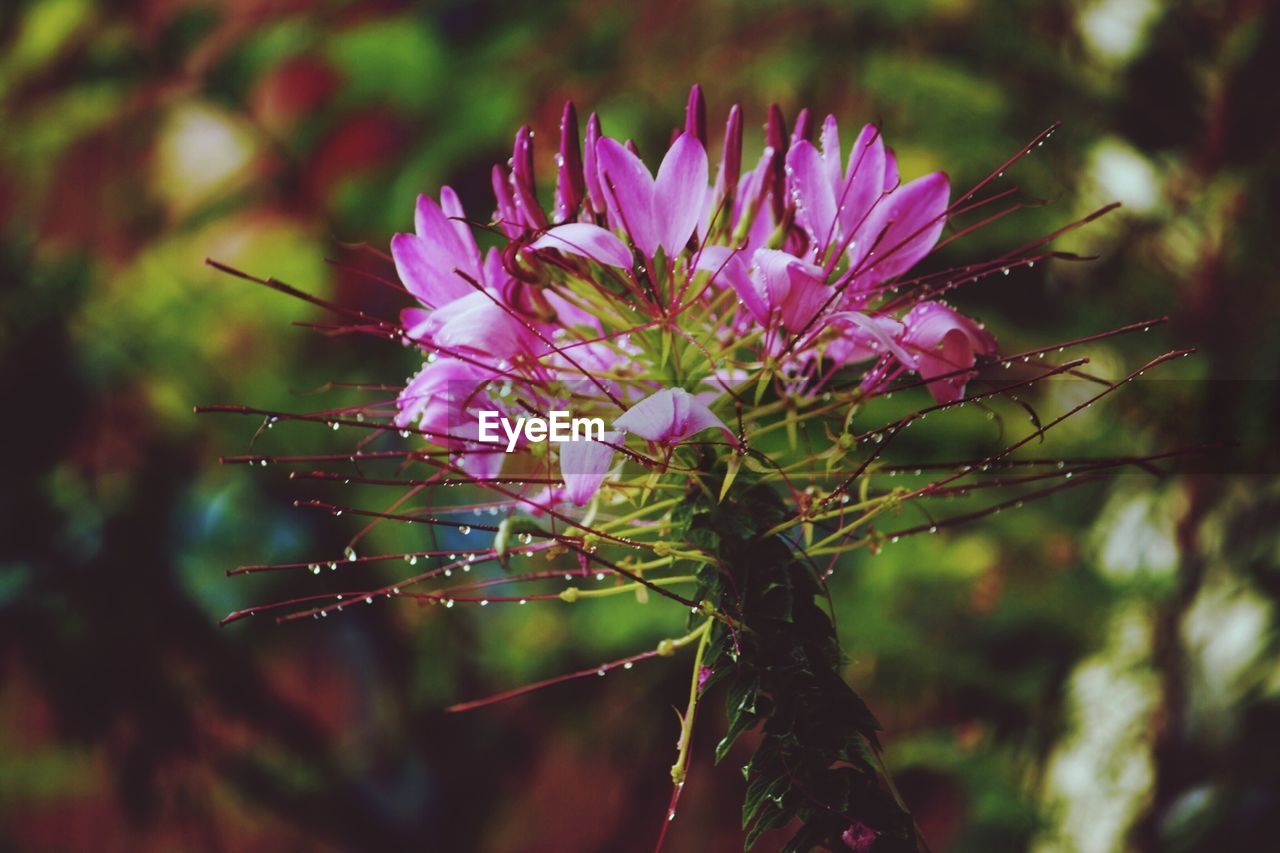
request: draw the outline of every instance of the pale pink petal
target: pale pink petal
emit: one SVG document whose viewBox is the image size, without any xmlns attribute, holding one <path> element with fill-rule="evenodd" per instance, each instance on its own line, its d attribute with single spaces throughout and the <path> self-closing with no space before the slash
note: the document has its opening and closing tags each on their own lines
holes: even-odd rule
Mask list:
<svg viewBox="0 0 1280 853">
<path fill-rule="evenodd" d="M 648 257 L 652 257 L 660 243 L 660 231 L 654 221 L 653 210 L 654 182 L 650 173 L 641 160 L 621 144 L 611 138 L 602 137 L 596 147 L 598 169 L 602 190 L 617 221 L 630 235 L 634 244 Z"/>
<path fill-rule="evenodd" d="M 433 312 L 425 324 L 425 335 L 437 346 L 453 350 L 468 350 L 500 359 L 508 359 L 529 348 L 529 332 L 486 292 L 473 291 L 469 296 L 456 300 Z"/>
<path fill-rule="evenodd" d="M 620 239 L 610 231 L 595 225 L 584 223 L 568 223 L 550 229 L 529 246 L 533 249 L 554 249 L 570 254 L 585 257 L 603 264 L 628 269 L 633 265 L 632 253 Z"/>
<path fill-rule="evenodd" d="M 653 205 L 653 220 L 659 236 L 659 241 L 670 259 L 681 252 L 694 232 L 704 208 L 709 178 L 709 163 L 704 147 L 695 136 L 684 132 L 674 142 L 663 159 L 654 184 Z"/>
<path fill-rule="evenodd" d="M 640 401 L 613 422 L 616 428 L 652 441 L 667 444 L 675 444 L 696 433 L 711 427 L 717 427 L 732 438 L 732 432 L 701 402 L 697 400 L 684 389 L 677 387 L 660 391 Z"/>
<path fill-rule="evenodd" d="M 622 442 L 622 434 L 616 430 L 603 433 L 603 442 L 588 439 L 575 441 L 563 442 L 558 445 L 559 451 L 561 477 L 565 484 L 564 496 L 578 506 L 588 503 L 597 492 L 613 462 L 616 446 Z"/>
</svg>

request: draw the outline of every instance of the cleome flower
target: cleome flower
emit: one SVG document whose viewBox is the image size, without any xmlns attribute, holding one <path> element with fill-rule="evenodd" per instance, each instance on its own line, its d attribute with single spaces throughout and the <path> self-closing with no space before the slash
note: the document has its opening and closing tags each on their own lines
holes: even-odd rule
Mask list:
<svg viewBox="0 0 1280 853">
<path fill-rule="evenodd" d="M 550 208 L 540 201 L 532 128 L 517 131 L 510 161 L 490 172 L 496 204 L 490 222 L 473 225 L 452 189 L 418 197 L 410 232 L 391 238 L 391 259 L 408 304 L 393 321 L 316 299 L 279 282 L 217 267 L 334 310 L 351 330 L 401 342 L 422 359 L 393 399 L 299 415 L 225 406 L 207 409 L 267 415 L 266 428 L 286 417 L 367 431 L 354 452 L 313 456 L 243 457 L 241 462 L 326 462 L 356 470 L 304 472 L 305 477 L 405 490 L 380 510 L 304 501 L 301 505 L 371 518 L 353 539 L 343 564 L 399 557 L 428 567 L 394 584 L 298 598 L 232 613 L 225 621 L 290 607 L 283 619 L 327 617 L 354 603 L 409 597 L 422 604 L 576 602 L 619 595 L 684 608 L 690 630 L 622 660 L 450 708 L 465 711 L 562 681 L 692 650 L 694 659 L 660 846 L 689 769 L 692 727 L 703 695 L 727 681 L 729 730 L 715 751 L 723 759 L 743 732 L 760 727 L 754 754 L 746 766 L 745 841 L 797 820 L 790 849 L 917 850 L 923 846 L 913 821 L 885 775 L 874 715 L 842 679 L 842 651 L 824 605 L 825 582 L 841 557 L 963 522 L 1097 479 L 1135 457 L 1027 470 L 1045 462 L 1011 457 L 1071 414 L 1183 351 L 1158 356 L 1053 421 L 1032 416 L 1030 433 L 969 461 L 890 460 L 896 437 L 930 412 L 1011 399 L 1024 413 L 1031 405 L 1012 392 L 1079 367 L 1086 359 L 1050 363 L 1046 354 L 1153 325 L 1150 321 L 1009 357 L 985 327 L 942 300 L 954 288 L 1049 257 L 1076 258 L 1042 249 L 1049 237 L 991 261 L 944 269 L 930 258 L 944 232 L 971 212 L 1009 197 L 1008 190 L 977 197 L 996 175 L 955 198 L 944 173 L 904 177 L 878 126 L 863 125 L 846 152 L 835 117 L 826 117 L 816 135 L 805 110 L 789 132 L 780 108 L 770 108 L 760 154 L 747 153 L 740 107 L 730 109 L 712 178 L 705 102 L 694 86 L 683 124 L 650 169 L 632 141 L 610 137 L 594 113 L 581 128 L 572 103 L 562 111 Z M 430 547 L 402 554 L 357 557 L 354 544 L 382 522 L 431 529 Z M 869 424 L 874 400 L 900 390 L 920 402 L 913 412 Z M 977 510 L 938 518 L 922 505 L 933 498 L 978 497 Z M 569 415 L 596 427 L 557 438 L 546 427 Z M 459 506 L 439 489 L 467 485 L 485 502 Z M 300 568 L 322 575 L 319 562 L 242 567 L 237 573 Z M 443 580 L 490 564 L 500 571 L 480 579 Z M 917 525 L 895 519 L 909 506 L 929 520 Z M 1049 137 L 1052 127 L 1025 146 L 1001 171 Z M 980 502 L 995 488 L 1017 492 L 1007 500 Z M 501 421 L 508 435 L 495 444 L 490 426 Z"/>
</svg>

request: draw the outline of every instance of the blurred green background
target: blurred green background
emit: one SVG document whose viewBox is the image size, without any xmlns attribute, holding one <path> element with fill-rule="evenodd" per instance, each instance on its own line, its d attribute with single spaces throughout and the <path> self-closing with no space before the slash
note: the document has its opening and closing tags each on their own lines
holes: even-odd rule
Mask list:
<svg viewBox="0 0 1280 853">
<path fill-rule="evenodd" d="M 292 498 L 328 494 L 288 483 L 282 470 L 220 467 L 217 457 L 245 450 L 257 423 L 192 415 L 192 404 L 229 402 L 296 410 L 335 404 L 325 382 L 396 382 L 413 368 L 414 353 L 298 328 L 323 317 L 302 304 L 212 272 L 205 256 L 388 314 L 399 305 L 359 273 L 372 263 L 342 247 L 409 229 L 414 195 L 451 183 L 479 221 L 493 209 L 487 174 L 524 121 L 537 129 L 543 179 L 565 97 L 652 155 L 678 122 L 692 81 L 707 90 L 715 137 L 734 101 L 758 129 L 770 102 L 838 115 L 850 140 L 861 121 L 879 120 L 908 177 L 942 167 L 958 188 L 974 184 L 1055 119 L 1065 126 L 1007 177 L 1047 203 L 947 247 L 937 264 L 981 261 L 1117 199 L 1125 208 L 1056 244 L 1100 260 L 1036 265 L 956 294 L 1013 352 L 1168 313 L 1170 325 L 1089 348 L 1095 372 L 1114 376 L 1169 348 L 1194 344 L 1201 352 L 1065 425 L 1045 451 L 1057 456 L 1160 451 L 1209 437 L 1238 437 L 1242 448 L 1165 479 L 1133 474 L 939 536 L 914 539 L 841 565 L 832 583 L 852 680 L 887 726 L 890 764 L 936 851 L 1268 850 L 1280 801 L 1280 681 L 1275 624 L 1280 585 L 1280 490 L 1272 445 L 1278 407 L 1280 204 L 1280 9 L 1265 2 L 878 0 L 872 2 L 424 3 L 299 0 L 7 1 L 0 12 L 0 366 L 5 457 L 0 482 L 0 848 L 18 850 L 650 850 L 665 807 L 685 666 L 656 662 L 458 717 L 443 706 L 650 647 L 680 620 L 631 604 L 447 611 L 392 602 L 321 623 L 216 625 L 229 609 L 314 591 L 326 578 L 223 576 L 239 563 L 336 558 L 355 526 L 291 508 Z M 669 850 L 731 850 L 738 846 L 743 745 L 718 769 L 708 761 L 723 718 L 710 701 Z M 960 416 L 911 449 L 917 458 L 946 459 L 992 425 Z M 258 446 L 277 453 L 349 448 L 352 436 L 278 429 Z"/>
</svg>

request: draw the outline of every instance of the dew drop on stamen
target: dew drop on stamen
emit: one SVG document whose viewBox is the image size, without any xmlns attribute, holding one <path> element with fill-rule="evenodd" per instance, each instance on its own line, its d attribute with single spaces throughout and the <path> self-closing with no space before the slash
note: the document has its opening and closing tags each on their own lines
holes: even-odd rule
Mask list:
<svg viewBox="0 0 1280 853">
<path fill-rule="evenodd" d="M 307 567 L 312 574 L 320 574 L 321 570 L 319 564 L 311 564 Z"/>
<path fill-rule="evenodd" d="M 457 528 L 459 533 L 464 536 L 468 536 L 471 532 L 471 527 L 467 525 L 462 525 Z"/>
<path fill-rule="evenodd" d="M 370 596 L 366 596 L 365 601 L 366 604 L 372 605 L 373 603 L 373 598 Z"/>
<path fill-rule="evenodd" d="M 482 607 L 488 606 L 489 602 L 488 600 L 481 600 L 478 604 Z"/>
</svg>

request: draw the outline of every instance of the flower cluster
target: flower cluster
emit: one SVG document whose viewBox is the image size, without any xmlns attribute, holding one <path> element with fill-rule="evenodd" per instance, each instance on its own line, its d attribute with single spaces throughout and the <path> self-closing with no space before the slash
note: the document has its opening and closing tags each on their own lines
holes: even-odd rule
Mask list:
<svg viewBox="0 0 1280 853">
<path fill-rule="evenodd" d="M 455 452 L 456 465 L 479 478 L 497 477 L 505 457 L 476 438 L 476 412 L 513 391 L 527 406 L 603 413 L 616 431 L 603 447 L 569 446 L 558 456 L 564 490 L 549 490 L 534 503 L 563 500 L 582 506 L 594 498 L 628 435 L 665 449 L 717 427 L 729 444 L 751 440 L 750 416 L 738 436 L 724 422 L 743 382 L 775 382 L 781 396 L 813 398 L 850 369 L 860 370 L 860 388 L 871 392 L 905 373 L 919 374 L 938 403 L 960 400 L 977 359 L 995 353 L 995 339 L 978 324 L 939 301 L 896 297 L 898 281 L 935 247 L 949 216 L 950 184 L 942 172 L 904 181 L 878 127 L 864 126 L 845 157 L 836 119 L 828 115 L 814 141 L 806 113 L 788 136 L 779 111 L 771 111 L 764 149 L 754 167 L 743 171 L 742 110 L 729 112 L 719 166 L 712 182 L 702 93 L 694 87 L 683 131 L 675 135 L 654 176 L 631 145 L 603 134 L 598 116 L 588 118 L 583 146 L 573 104 L 564 107 L 557 158 L 554 211 L 546 213 L 536 197 L 532 130 L 518 132 L 509 169 L 494 166 L 495 224 L 508 243 L 482 254 L 454 191 L 442 188 L 439 203 L 425 194 L 418 199 L 414 234 L 396 234 L 390 246 L 400 280 L 421 305 L 401 313 L 404 340 L 424 349 L 428 360 L 399 397 L 396 420 Z"/>
<path fill-rule="evenodd" d="M 1165 353 L 1114 382 L 1087 376 L 1101 388 L 1058 417 L 1044 422 L 1018 393 L 1041 380 L 1074 372 L 1088 359 L 1052 363 L 1046 354 L 1153 325 L 1149 321 L 1016 354 L 998 354 L 994 336 L 939 298 L 956 286 L 1061 254 L 1043 248 L 1053 234 L 990 261 L 951 269 L 916 270 L 951 227 L 955 236 L 1018 209 L 1017 201 L 964 228 L 956 221 L 975 210 L 1009 198 L 1013 189 L 976 197 L 1001 171 L 957 198 L 941 172 L 905 180 L 878 127 L 862 127 L 846 154 L 833 116 L 816 128 L 803 110 L 788 133 L 781 110 L 771 107 L 760 157 L 744 170 L 743 111 L 730 110 L 713 180 L 703 96 L 694 86 L 683 123 L 652 173 L 631 142 L 610 138 L 594 114 L 582 133 L 572 104 L 563 109 L 551 212 L 539 202 L 531 129 L 519 130 L 509 165 L 492 170 L 496 209 L 490 221 L 472 222 L 452 189 L 418 199 L 413 232 L 394 236 L 390 255 L 404 291 L 417 303 L 390 321 L 309 296 L 283 283 L 218 267 L 328 308 L 346 319 L 346 329 L 397 340 L 423 354 L 423 365 L 391 399 L 298 415 L 236 406 L 205 409 L 325 423 L 367 431 L 358 448 L 343 454 L 232 457 L 237 462 L 327 463 L 356 470 L 293 472 L 304 477 L 405 490 L 380 511 L 305 500 L 302 505 L 371 519 L 329 569 L 399 558 L 429 567 L 391 584 L 310 595 L 234 612 L 225 621 L 286 609 L 285 619 L 326 617 L 358 602 L 406 598 L 433 605 L 586 601 L 620 595 L 678 605 L 690 614 L 688 632 L 621 660 L 451 708 L 462 711 L 514 697 L 528 690 L 695 649 L 688 704 L 682 716 L 669 821 L 687 774 L 694 714 L 704 694 L 727 682 L 728 732 L 715 751 L 721 760 L 745 731 L 759 727 L 742 814 L 747 841 L 796 819 L 802 827 L 786 849 L 918 850 L 921 839 L 883 766 L 874 715 L 841 677 L 842 652 L 823 602 L 826 580 L 841 556 L 967 521 L 1100 478 L 1107 469 L 1151 461 L 1128 457 L 1067 462 L 1014 456 L 1063 420 L 1180 352 Z M 886 457 L 897 436 L 931 412 L 992 403 L 1007 398 L 1032 416 L 1030 433 L 970 460 L 892 462 Z M 549 445 L 517 429 L 495 444 L 480 426 L 551 412 L 587 419 L 602 429 Z M 430 527 L 432 547 L 357 557 L 354 546 L 381 522 Z M 874 399 L 923 387 L 919 408 L 868 427 L 866 416 Z M 977 496 L 978 510 L 934 518 L 924 501 Z M 303 569 L 324 575 L 320 561 L 241 567 L 235 573 Z M 438 489 L 467 484 L 486 502 L 460 505 Z M 929 520 L 912 526 L 893 520 L 910 504 Z M 502 570 L 488 577 L 445 580 L 487 565 Z M 997 383 L 983 367 L 1018 364 Z M 1047 139 L 1052 127 L 1026 145 L 1003 169 Z M 1001 501 L 984 500 L 995 489 L 1015 492 Z"/>
</svg>

